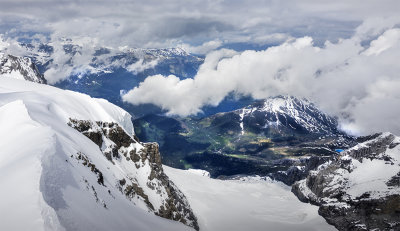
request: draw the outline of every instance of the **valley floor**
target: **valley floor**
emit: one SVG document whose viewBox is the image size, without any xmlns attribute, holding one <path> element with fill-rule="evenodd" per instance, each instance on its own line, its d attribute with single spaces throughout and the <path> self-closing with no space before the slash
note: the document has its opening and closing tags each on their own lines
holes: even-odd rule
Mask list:
<svg viewBox="0 0 400 231">
<path fill-rule="evenodd" d="M 225 181 L 210 178 L 193 171 L 187 170 L 180 170 L 164 166 L 164 170 L 170 178 L 181 190 L 186 196 L 197 218 L 202 231 L 225 230 L 235 231 L 250 230 L 254 231 L 261 230 L 271 230 L 278 231 L 291 230 L 318 231 L 322 230 L 327 231 L 336 229 L 328 224 L 322 217 L 318 215 L 318 207 L 308 204 L 300 202 L 290 190 L 290 187 L 273 181 L 266 181 L 260 178 L 248 177 L 242 180 L 229 180 Z"/>
</svg>

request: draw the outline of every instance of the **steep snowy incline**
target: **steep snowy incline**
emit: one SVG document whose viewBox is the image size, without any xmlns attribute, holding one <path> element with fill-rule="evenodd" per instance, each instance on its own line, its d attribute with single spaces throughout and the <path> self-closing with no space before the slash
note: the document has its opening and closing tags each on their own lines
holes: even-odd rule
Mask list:
<svg viewBox="0 0 400 231">
<path fill-rule="evenodd" d="M 135 141 L 129 114 L 104 100 L 90 98 L 86 95 L 59 89 L 50 86 L 9 78 L 0 78 L 0 186 L 0 215 L 2 219 L 0 230 L 191 230 L 191 228 L 182 224 L 196 226 L 185 198 L 181 192 L 165 177 L 155 161 L 149 158 L 157 158 L 157 154 L 152 146 Z M 71 127 L 71 119 L 104 125 L 101 138 L 105 146 L 101 148 L 84 134 Z M 122 146 L 118 150 L 113 142 L 114 135 L 129 137 L 130 142 L 128 147 Z M 111 148 L 116 151 L 115 155 L 108 159 L 102 148 Z M 137 157 L 137 162 L 122 156 L 127 154 L 120 150 L 128 150 L 130 155 Z M 181 223 L 161 218 L 153 214 L 181 221 Z M 179 211 L 178 206 L 187 208 Z M 171 195 L 171 190 L 179 195 Z M 92 129 L 99 129 L 100 125 L 96 126 Z"/>
<path fill-rule="evenodd" d="M 253 177 L 245 177 L 238 180 L 224 180 L 210 179 L 205 171 L 180 170 L 164 166 L 166 173 L 178 186 L 185 194 L 199 220 L 200 230 L 207 231 L 225 230 L 234 231 L 252 230 L 250 231 L 267 230 L 282 231 L 291 230 L 306 231 L 335 230 L 333 226 L 328 225 L 318 214 L 316 206 L 302 203 L 290 192 L 290 188 L 280 183 L 271 181 L 267 178 Z"/>
</svg>

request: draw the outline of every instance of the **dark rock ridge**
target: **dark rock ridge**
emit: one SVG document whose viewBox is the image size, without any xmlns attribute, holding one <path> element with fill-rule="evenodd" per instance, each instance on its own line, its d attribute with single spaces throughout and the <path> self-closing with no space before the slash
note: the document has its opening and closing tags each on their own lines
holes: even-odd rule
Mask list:
<svg viewBox="0 0 400 231">
<path fill-rule="evenodd" d="M 0 53 L 0 75 L 7 75 L 11 77 L 18 78 L 22 78 L 26 80 L 39 83 L 46 84 L 47 82 L 43 75 L 39 71 L 37 67 L 30 58 L 26 57 L 19 57 L 11 55 Z"/>
<path fill-rule="evenodd" d="M 317 171 L 311 171 L 306 179 L 297 182 L 292 186 L 292 190 L 301 201 L 311 203 L 320 206 L 319 210 L 319 214 L 325 218 L 327 222 L 333 225 L 340 230 L 400 230 L 400 146 L 398 146 L 400 138 L 388 133 L 383 133 L 361 138 L 362 143 L 341 153 L 334 159 L 318 167 Z"/>
<path fill-rule="evenodd" d="M 123 194 L 129 199 L 133 201 L 138 197 L 145 202 L 149 210 L 161 217 L 181 222 L 198 230 L 199 228 L 196 218 L 185 196 L 168 177 L 163 170 L 158 143 L 140 143 L 134 136 L 130 136 L 123 128 L 116 123 L 110 122 L 93 122 L 85 120 L 70 119 L 68 125 L 80 132 L 97 144 L 106 158 L 114 164 L 128 162 L 133 163 L 137 174 L 134 176 L 127 176 L 115 183 Z M 155 197 L 159 197 L 156 201 L 162 201 L 162 204 L 157 204 L 150 198 Z"/>
</svg>

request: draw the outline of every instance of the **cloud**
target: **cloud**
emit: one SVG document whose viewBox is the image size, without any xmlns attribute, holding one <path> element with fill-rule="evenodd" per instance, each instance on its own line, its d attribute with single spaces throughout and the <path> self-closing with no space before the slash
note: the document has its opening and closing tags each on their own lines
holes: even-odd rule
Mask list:
<svg viewBox="0 0 400 231">
<path fill-rule="evenodd" d="M 366 91 L 366 96 L 353 102 L 350 106 L 349 110 L 354 121 L 350 124 L 354 126 L 353 131 L 392 131 L 399 135 L 400 127 L 399 121 L 400 91 L 399 93 L 400 85 L 400 79 L 384 78 L 375 81 L 374 83 L 367 86 Z"/>
<path fill-rule="evenodd" d="M 180 47 L 186 51 L 193 54 L 198 54 L 203 55 L 215 50 L 223 45 L 223 42 L 217 39 L 218 40 L 214 40 L 206 42 L 198 46 L 192 46 L 189 44 L 179 44 L 178 47 Z"/>
<path fill-rule="evenodd" d="M 123 99 L 136 105 L 144 103 L 152 103 L 168 110 L 170 114 L 175 114 L 186 115 L 199 113 L 202 106 L 209 100 L 217 105 L 224 96 L 225 92 L 218 89 L 214 89 L 214 93 L 220 96 L 209 94 L 213 90 L 210 83 L 204 82 L 209 80 L 208 78 L 200 77 L 200 78 L 180 80 L 179 78 L 173 75 L 166 76 L 156 75 L 147 78 L 137 87 L 123 96 Z M 237 52 L 227 49 L 224 49 L 210 53 L 206 58 L 203 65 L 199 68 L 199 73 L 206 73 L 210 70 L 214 70 L 218 61 L 226 57 L 231 57 Z M 220 85 L 215 85 L 216 88 L 220 87 Z M 207 98 L 208 96 L 212 96 L 212 98 Z"/>
<path fill-rule="evenodd" d="M 148 62 L 145 62 L 144 59 L 141 59 L 136 62 L 132 64 L 127 66 L 126 69 L 131 72 L 135 74 L 140 73 L 138 72 L 142 72 L 145 70 L 153 68 L 157 65 L 159 60 L 157 59 L 152 60 Z"/>
<path fill-rule="evenodd" d="M 381 36 L 377 39 L 371 42 L 370 47 L 363 53 L 368 56 L 371 55 L 378 55 L 386 50 L 390 49 L 398 43 L 400 39 L 400 29 L 394 29 L 386 31 L 382 36 Z"/>
<path fill-rule="evenodd" d="M 397 63 L 400 57 L 400 28 L 389 28 L 365 46 L 366 33 L 356 33 L 351 38 L 338 40 L 335 44 L 327 41 L 323 47 L 315 46 L 311 37 L 304 37 L 289 41 L 262 51 L 245 51 L 239 54 L 224 50 L 216 51 L 209 54 L 194 79 L 179 80 L 176 76 L 171 75 L 167 76 L 158 75 L 149 77 L 137 87 L 128 92 L 123 99 L 134 104 L 152 103 L 161 107 L 169 113 L 184 116 L 201 112 L 202 107 L 208 105 L 217 105 L 229 94 L 233 92 L 238 95 L 249 95 L 256 99 L 261 99 L 281 94 L 286 94 L 309 98 L 314 101 L 326 112 L 338 116 L 343 128 L 351 128 L 353 133 L 362 134 L 385 130 L 400 134 L 400 124 L 397 117 L 400 113 L 400 96 L 398 92 L 400 81 L 400 67 Z"/>
<path fill-rule="evenodd" d="M 8 42 L 4 41 L 2 37 L 4 36 L 0 35 L 0 50 L 3 50 L 7 48 L 10 44 Z"/>
<path fill-rule="evenodd" d="M 45 71 L 44 75 L 50 84 L 53 84 L 59 81 L 67 78 L 72 75 L 81 75 L 87 73 L 92 73 L 96 72 L 96 69 L 90 65 L 97 47 L 96 39 L 85 37 L 83 37 L 78 40 L 75 40 L 72 45 L 69 40 L 61 39 L 55 39 L 51 44 L 53 47 L 53 51 L 51 55 L 51 62 Z M 67 53 L 66 50 L 71 50 Z"/>
<path fill-rule="evenodd" d="M 57 38 L 64 37 L 89 37 L 96 38 L 102 45 L 110 47 L 124 46 L 135 47 L 174 46 L 184 43 L 192 45 L 218 40 L 229 43 L 270 40 L 269 35 L 273 35 L 281 41 L 280 36 L 291 37 L 313 36 L 316 41 L 335 40 L 341 37 L 350 37 L 354 30 L 361 22 L 370 17 L 388 17 L 398 15 L 400 5 L 397 0 L 367 1 L 360 0 L 350 1 L 325 1 L 306 0 L 302 1 L 290 0 L 285 1 L 263 0 L 241 1 L 212 1 L 196 0 L 188 1 L 168 0 L 164 1 L 148 0 L 127 1 L 123 0 L 108 1 L 104 0 L 72 0 L 68 1 L 50 0 L 2 0 L 0 11 L 0 33 L 5 34 L 9 37 L 31 36 L 38 33 L 45 35 L 52 41 Z"/>
<path fill-rule="evenodd" d="M 295 0 L 279 1 L 272 0 L 228 1 L 194 0 L 190 1 L 168 0 L 164 1 L 148 0 L 127 1 L 123 0 L 108 1 L 104 0 L 72 0 L 68 1 L 50 0 L 2 0 L 0 11 L 0 33 L 5 41 L 28 41 L 48 43 L 58 46 L 63 44 L 67 38 L 73 43 L 82 44 L 89 47 L 84 49 L 75 57 L 63 58 L 62 49 L 56 49 L 54 60 L 62 61 L 66 60 L 70 63 L 54 62 L 47 73 L 52 83 L 67 78 L 69 73 L 95 71 L 86 65 L 92 58 L 93 46 L 111 48 L 117 51 L 119 47 L 163 48 L 181 46 L 194 53 L 205 54 L 225 45 L 240 43 L 256 44 L 262 47 L 279 44 L 291 39 L 310 35 L 317 46 L 322 46 L 325 41 L 337 42 L 341 38 L 350 38 L 356 27 L 363 21 L 367 22 L 364 27 L 359 27 L 359 33 L 372 35 L 370 28 L 376 28 L 376 34 L 382 33 L 386 26 L 392 27 L 400 9 L 400 4 L 397 0 L 369 1 L 358 0 L 350 1 L 321 1 L 309 0 L 299 1 Z M 18 55 L 30 53 L 11 43 L 8 52 Z"/>
</svg>

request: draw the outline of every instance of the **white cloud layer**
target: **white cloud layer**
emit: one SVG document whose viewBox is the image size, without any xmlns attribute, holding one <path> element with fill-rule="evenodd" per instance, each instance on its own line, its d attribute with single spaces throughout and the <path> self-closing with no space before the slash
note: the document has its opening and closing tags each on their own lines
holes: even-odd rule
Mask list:
<svg viewBox="0 0 400 231">
<path fill-rule="evenodd" d="M 257 99 L 262 99 L 281 94 L 286 94 L 309 98 L 317 103 L 323 110 L 340 118 L 341 126 L 353 133 L 362 134 L 379 131 L 390 131 L 400 135 L 399 113 L 400 115 L 400 66 L 398 62 L 400 58 L 400 28 L 389 28 L 396 24 L 377 27 L 373 22 L 367 20 L 351 38 L 340 40 L 336 43 L 326 42 L 323 47 L 314 46 L 312 37 L 302 37 L 262 51 L 245 51 L 239 54 L 228 50 L 219 50 L 209 54 L 194 79 L 188 79 L 180 80 L 174 75 L 166 76 L 158 75 L 149 77 L 137 87 L 128 92 L 123 99 L 134 104 L 152 103 L 161 107 L 170 113 L 182 116 L 199 113 L 204 105 L 217 105 L 231 92 L 240 95 L 249 95 Z M 374 37 L 372 41 L 368 39 Z"/>
</svg>

